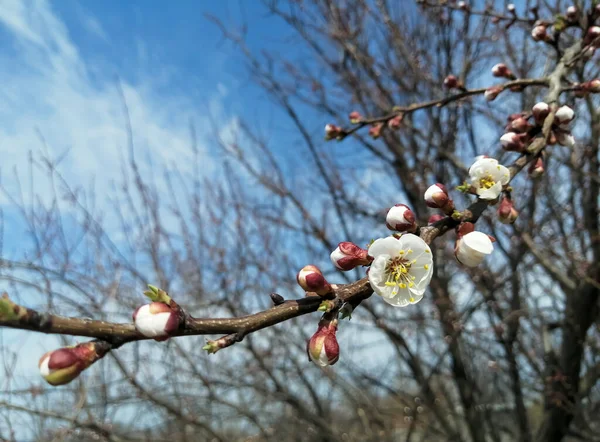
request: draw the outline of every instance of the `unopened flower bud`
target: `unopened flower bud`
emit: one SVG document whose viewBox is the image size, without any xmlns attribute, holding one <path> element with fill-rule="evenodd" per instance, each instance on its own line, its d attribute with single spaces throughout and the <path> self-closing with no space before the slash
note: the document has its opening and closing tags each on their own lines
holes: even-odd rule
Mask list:
<svg viewBox="0 0 600 442">
<path fill-rule="evenodd" d="M 532 37 L 535 41 L 547 41 L 549 37 L 547 33 L 547 27 L 544 25 L 538 25 L 533 28 L 533 29 L 531 33 Z"/>
<path fill-rule="evenodd" d="M 67 347 L 48 352 L 41 357 L 38 364 L 41 375 L 48 383 L 55 386 L 66 384 L 78 377 L 80 373 L 88 367 L 94 362 L 104 356 L 110 348 L 110 345 L 96 341 L 92 341 L 71 347 Z"/>
<path fill-rule="evenodd" d="M 297 275 L 297 283 L 307 292 L 313 292 L 320 296 L 324 296 L 332 292 L 332 286 L 327 282 L 319 268 L 313 265 L 306 265 Z"/>
<path fill-rule="evenodd" d="M 493 249 L 492 241 L 489 236 L 481 232 L 473 231 L 463 235 L 456 241 L 455 252 L 456 259 L 462 264 L 468 267 L 476 267 L 484 260 L 486 256 L 492 253 Z"/>
<path fill-rule="evenodd" d="M 388 121 L 388 127 L 391 129 L 395 130 L 400 129 L 403 118 L 403 114 L 399 114 L 394 117 Z"/>
<path fill-rule="evenodd" d="M 564 105 L 557 110 L 555 114 L 554 123 L 558 124 L 559 126 L 564 128 L 568 126 L 574 118 L 575 114 L 573 110 L 568 106 Z"/>
<path fill-rule="evenodd" d="M 560 145 L 572 148 L 573 147 L 575 146 L 575 140 L 572 134 L 568 131 L 561 131 L 559 130 L 554 132 L 556 137 L 556 140 Z"/>
<path fill-rule="evenodd" d="M 443 209 L 451 201 L 449 195 L 445 186 L 440 183 L 432 185 L 425 191 L 424 198 L 427 206 L 433 208 L 438 208 Z"/>
<path fill-rule="evenodd" d="M 457 88 L 460 86 L 459 81 L 457 77 L 453 75 L 448 75 L 444 80 L 443 84 L 445 88 L 452 89 Z"/>
<path fill-rule="evenodd" d="M 516 10 L 515 4 L 511 3 L 507 5 L 507 9 L 510 13 L 514 13 Z"/>
<path fill-rule="evenodd" d="M 528 170 L 529 174 L 532 178 L 537 178 L 543 175 L 545 170 L 544 167 L 543 159 L 539 156 L 536 160 L 531 163 Z"/>
<path fill-rule="evenodd" d="M 177 313 L 166 304 L 159 302 L 152 302 L 152 303 L 144 305 L 135 310 L 133 314 L 133 319 L 136 330 L 143 335 L 154 339 L 158 341 L 163 341 L 169 338 L 179 327 L 179 319 Z"/>
<path fill-rule="evenodd" d="M 360 123 L 362 119 L 362 116 L 359 112 L 355 111 L 354 111 L 349 114 L 349 119 L 351 124 L 356 124 Z"/>
<path fill-rule="evenodd" d="M 310 359 L 316 364 L 322 367 L 333 365 L 339 360 L 339 345 L 336 338 L 337 326 L 337 320 L 335 320 L 325 324 L 320 324 L 317 330 L 307 343 L 307 352 Z"/>
<path fill-rule="evenodd" d="M 526 136 L 526 134 L 519 134 L 512 132 L 508 132 L 503 135 L 500 139 L 502 145 L 505 150 L 509 151 L 522 152 L 525 148 L 525 144 L 524 139 Z"/>
<path fill-rule="evenodd" d="M 500 63 L 493 66 L 492 71 L 493 76 L 498 77 L 502 77 L 507 78 L 514 79 L 515 77 L 511 70 L 503 63 Z"/>
<path fill-rule="evenodd" d="M 509 123 L 509 127 L 512 131 L 520 133 L 528 132 L 527 131 L 532 127 L 526 119 L 522 117 L 520 117 L 513 120 Z"/>
<path fill-rule="evenodd" d="M 600 79 L 595 79 L 584 83 L 585 87 L 589 92 L 594 93 L 600 93 Z"/>
<path fill-rule="evenodd" d="M 484 96 L 487 101 L 492 101 L 502 92 L 503 88 L 500 86 L 493 86 L 489 88 L 484 92 Z"/>
<path fill-rule="evenodd" d="M 335 250 L 331 253 L 330 258 L 335 267 L 344 271 L 348 271 L 360 266 L 369 264 L 372 260 L 368 255 L 367 250 L 363 249 L 351 242 L 341 242 Z"/>
<path fill-rule="evenodd" d="M 445 216 L 440 214 L 433 214 L 435 215 L 431 215 L 428 220 L 428 225 L 431 225 L 445 218 Z"/>
<path fill-rule="evenodd" d="M 578 10 L 575 6 L 571 6 L 569 7 L 568 7 L 565 14 L 568 21 L 573 22 L 577 20 L 578 14 Z"/>
<path fill-rule="evenodd" d="M 342 131 L 341 127 L 331 124 L 327 124 L 325 127 L 325 140 L 328 140 L 327 141 L 332 139 L 337 138 L 342 135 Z"/>
<path fill-rule="evenodd" d="M 588 29 L 588 30 L 583 41 L 585 45 L 589 45 L 593 43 L 594 48 L 595 47 L 599 47 L 599 42 L 596 40 L 600 38 L 600 27 L 598 26 L 593 26 Z"/>
<path fill-rule="evenodd" d="M 498 208 L 497 213 L 500 222 L 507 224 L 511 224 L 515 222 L 519 214 L 517 210 L 514 207 L 513 203 L 511 199 L 505 197 L 502 200 Z"/>
<path fill-rule="evenodd" d="M 415 215 L 409 207 L 403 204 L 397 204 L 389 210 L 386 216 L 386 226 L 391 230 L 402 232 L 414 232 L 417 227 L 415 220 Z"/>
<path fill-rule="evenodd" d="M 380 137 L 382 129 L 383 129 L 383 123 L 375 123 L 370 127 L 369 131 L 369 135 L 374 139 L 376 139 Z"/>
<path fill-rule="evenodd" d="M 537 124 L 542 125 L 545 119 L 550 113 L 550 108 L 548 104 L 544 102 L 538 102 L 533 106 L 532 111 L 533 117 Z"/>
</svg>

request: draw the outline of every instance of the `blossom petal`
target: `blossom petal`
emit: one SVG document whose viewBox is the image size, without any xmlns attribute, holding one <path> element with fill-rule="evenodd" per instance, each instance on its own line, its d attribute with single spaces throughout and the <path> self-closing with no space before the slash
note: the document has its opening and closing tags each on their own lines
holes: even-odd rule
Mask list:
<svg viewBox="0 0 600 442">
<path fill-rule="evenodd" d="M 401 249 L 406 250 L 410 249 L 415 253 L 419 254 L 425 251 L 430 249 L 426 242 L 418 236 L 413 234 L 405 234 L 400 237 L 399 241 L 401 245 Z"/>
<path fill-rule="evenodd" d="M 378 256 L 383 254 L 392 256 L 396 256 L 402 248 L 400 243 L 398 239 L 392 236 L 387 237 L 378 239 L 373 242 L 370 246 L 368 250 L 368 255 L 377 258 Z"/>
<path fill-rule="evenodd" d="M 491 254 L 493 251 L 493 245 L 488 235 L 484 233 L 476 231 L 475 231 L 463 236 L 462 241 L 463 245 L 473 250 L 483 254 Z"/>
</svg>

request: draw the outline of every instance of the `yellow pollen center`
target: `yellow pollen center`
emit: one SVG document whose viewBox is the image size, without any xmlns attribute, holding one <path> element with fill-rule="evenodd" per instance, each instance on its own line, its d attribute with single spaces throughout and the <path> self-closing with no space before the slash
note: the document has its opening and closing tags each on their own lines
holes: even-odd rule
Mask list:
<svg viewBox="0 0 600 442">
<path fill-rule="evenodd" d="M 415 277 L 409 274 L 411 266 L 416 260 L 411 261 L 402 257 L 406 252 L 403 250 L 399 252 L 399 256 L 392 259 L 387 263 L 386 271 L 387 279 L 385 283 L 386 286 L 393 287 L 392 292 L 392 296 L 394 296 L 398 293 L 399 289 L 405 289 L 408 287 L 413 287 Z M 411 302 L 415 300 L 411 295 Z M 412 253 L 411 249 L 408 253 Z"/>
<path fill-rule="evenodd" d="M 495 182 L 491 176 L 492 175 L 487 175 L 479 180 L 480 187 L 485 189 L 489 189 L 495 185 Z"/>
</svg>

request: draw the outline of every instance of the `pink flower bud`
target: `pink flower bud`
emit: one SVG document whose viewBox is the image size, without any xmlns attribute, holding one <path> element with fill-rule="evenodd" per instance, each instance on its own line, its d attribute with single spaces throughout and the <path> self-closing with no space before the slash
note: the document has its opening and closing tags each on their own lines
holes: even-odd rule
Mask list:
<svg viewBox="0 0 600 442">
<path fill-rule="evenodd" d="M 494 86 L 489 88 L 484 92 L 484 96 L 487 101 L 492 101 L 502 92 L 503 88 L 500 86 Z"/>
<path fill-rule="evenodd" d="M 594 48 L 595 47 L 599 47 L 599 43 L 595 40 L 599 39 L 600 35 L 600 27 L 598 26 L 593 26 L 588 29 L 583 41 L 585 45 L 589 45 L 593 43 Z"/>
<path fill-rule="evenodd" d="M 575 117 L 574 111 L 568 106 L 564 105 L 557 110 L 555 114 L 554 123 L 562 127 L 568 126 Z"/>
<path fill-rule="evenodd" d="M 168 339 L 179 327 L 179 319 L 177 314 L 166 304 L 159 302 L 154 302 L 140 307 L 133 312 L 133 319 L 136 330 L 143 335 L 154 339 L 157 341 L 163 341 Z"/>
<path fill-rule="evenodd" d="M 367 250 L 363 249 L 351 242 L 341 242 L 335 250 L 331 253 L 330 258 L 332 262 L 338 270 L 348 271 L 360 266 L 369 264 L 372 260 L 368 255 Z"/>
<path fill-rule="evenodd" d="M 459 81 L 457 77 L 453 75 L 448 75 L 444 80 L 443 84 L 445 88 L 451 89 L 458 88 L 459 86 Z"/>
<path fill-rule="evenodd" d="M 556 137 L 556 140 L 560 145 L 572 148 L 573 147 L 575 146 L 575 140 L 573 136 L 570 132 L 571 131 L 564 131 L 558 130 L 554 132 Z"/>
<path fill-rule="evenodd" d="M 511 121 L 508 126 L 509 129 L 515 132 L 522 133 L 527 132 L 531 127 L 531 126 L 527 120 L 527 119 L 523 118 L 522 116 Z"/>
<path fill-rule="evenodd" d="M 307 352 L 310 359 L 316 364 L 322 367 L 333 365 L 339 360 L 339 345 L 336 338 L 337 326 L 337 321 L 331 321 L 329 324 L 319 325 L 318 329 L 310 339 L 307 344 Z"/>
<path fill-rule="evenodd" d="M 462 222 L 456 229 L 457 238 L 459 238 L 459 239 L 463 236 L 474 231 L 475 227 L 473 223 L 469 222 Z"/>
<path fill-rule="evenodd" d="M 548 39 L 547 29 L 546 25 L 538 25 L 533 28 L 533 29 L 531 33 L 532 37 L 535 41 L 547 41 Z"/>
<path fill-rule="evenodd" d="M 492 71 L 493 76 L 498 77 L 510 78 L 514 78 L 514 76 L 511 70 L 503 63 L 500 63 L 493 66 Z"/>
<path fill-rule="evenodd" d="M 502 200 L 498 208 L 497 213 L 499 220 L 503 223 L 507 224 L 511 224 L 515 222 L 519 214 L 517 210 L 514 207 L 511 199 L 505 197 Z"/>
<path fill-rule="evenodd" d="M 568 7 L 565 14 L 568 21 L 573 22 L 577 20 L 578 14 L 578 10 L 575 6 L 571 6 L 569 7 Z"/>
<path fill-rule="evenodd" d="M 445 218 L 445 216 L 440 214 L 433 214 L 435 215 L 431 215 L 428 220 L 428 225 L 431 225 Z"/>
<path fill-rule="evenodd" d="M 332 286 L 327 282 L 319 268 L 313 265 L 306 265 L 297 275 L 297 283 L 307 292 L 313 292 L 320 296 L 324 296 L 332 292 Z"/>
<path fill-rule="evenodd" d="M 595 79 L 584 83 L 585 87 L 589 92 L 594 93 L 600 93 L 600 79 Z"/>
<path fill-rule="evenodd" d="M 351 124 L 356 124 L 360 123 L 363 117 L 362 116 L 359 112 L 355 111 L 354 111 L 349 114 L 349 119 Z"/>
<path fill-rule="evenodd" d="M 449 203 L 450 199 L 449 195 L 445 186 L 441 183 L 437 183 L 429 187 L 424 194 L 424 198 L 427 206 L 433 208 L 443 208 Z"/>
<path fill-rule="evenodd" d="M 369 135 L 374 139 L 376 139 L 380 137 L 382 129 L 383 129 L 383 123 L 376 123 L 371 126 L 369 130 Z"/>
<path fill-rule="evenodd" d="M 395 130 L 400 129 L 403 118 L 403 114 L 399 114 L 394 117 L 388 121 L 388 127 L 391 129 Z"/>
<path fill-rule="evenodd" d="M 386 217 L 386 226 L 391 230 L 402 232 L 414 232 L 417 227 L 415 220 L 415 215 L 409 207 L 403 204 L 397 204 L 389 210 Z"/>
<path fill-rule="evenodd" d="M 528 135 L 524 134 L 519 134 L 512 132 L 508 132 L 503 135 L 500 139 L 502 145 L 505 150 L 509 151 L 522 152 L 525 148 L 524 138 Z"/>
<path fill-rule="evenodd" d="M 537 178 L 543 175 L 545 170 L 544 167 L 543 159 L 539 156 L 536 160 L 531 163 L 528 170 L 529 174 L 532 178 Z"/>
<path fill-rule="evenodd" d="M 533 106 L 532 111 L 534 119 L 535 120 L 537 124 L 542 125 L 545 119 L 549 114 L 550 112 L 550 108 L 548 104 L 544 102 L 538 102 Z"/>
<path fill-rule="evenodd" d="M 48 352 L 41 357 L 38 364 L 41 376 L 51 385 L 61 385 L 66 384 L 78 377 L 80 373 L 105 354 L 109 348 L 108 344 L 104 349 L 96 340 L 71 347 L 67 347 Z"/>
<path fill-rule="evenodd" d="M 327 124 L 325 127 L 325 140 L 330 140 L 336 138 L 338 138 L 342 133 L 342 129 L 338 126 L 331 124 Z"/>
</svg>

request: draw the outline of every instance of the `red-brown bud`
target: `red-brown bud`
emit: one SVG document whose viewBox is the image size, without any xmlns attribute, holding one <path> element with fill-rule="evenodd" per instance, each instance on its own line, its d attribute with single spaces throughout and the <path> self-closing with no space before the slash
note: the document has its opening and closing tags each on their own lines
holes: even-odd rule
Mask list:
<svg viewBox="0 0 600 442">
<path fill-rule="evenodd" d="M 524 151 L 526 142 L 528 137 L 528 134 L 518 134 L 514 132 L 508 132 L 503 135 L 500 139 L 502 145 L 505 150 L 510 151 L 520 152 Z"/>
<path fill-rule="evenodd" d="M 349 119 L 351 124 L 357 124 L 361 122 L 363 118 L 362 116 L 359 112 L 355 111 L 354 111 L 349 114 Z"/>
<path fill-rule="evenodd" d="M 500 63 L 493 66 L 492 71 L 493 76 L 498 77 L 502 77 L 510 79 L 514 79 L 515 77 L 511 70 L 503 63 Z"/>
<path fill-rule="evenodd" d="M 589 45 L 593 43 L 594 48 L 595 47 L 600 47 L 600 43 L 596 40 L 600 40 L 600 27 L 598 26 L 592 26 L 587 31 L 583 41 L 585 45 Z"/>
<path fill-rule="evenodd" d="M 491 101 L 495 100 L 498 95 L 504 90 L 501 86 L 491 86 L 493 87 L 489 87 L 484 93 L 484 96 L 487 101 Z"/>
<path fill-rule="evenodd" d="M 384 126 L 383 123 L 375 123 L 370 127 L 369 131 L 369 135 L 374 139 L 380 138 L 381 132 Z"/>
<path fill-rule="evenodd" d="M 97 341 L 92 341 L 71 347 L 67 347 L 48 352 L 41 357 L 38 365 L 42 376 L 50 384 L 55 386 L 66 384 L 78 377 L 80 373 L 88 367 L 94 362 L 104 356 L 109 349 L 109 345 L 103 345 Z"/>
<path fill-rule="evenodd" d="M 335 250 L 331 253 L 330 258 L 332 262 L 338 270 L 349 271 L 359 266 L 368 265 L 372 260 L 372 258 L 368 256 L 367 250 L 363 249 L 351 242 L 341 242 Z"/>
<path fill-rule="evenodd" d="M 327 282 L 319 268 L 313 265 L 306 265 L 297 275 L 297 283 L 307 292 L 313 292 L 320 296 L 324 296 L 332 292 L 332 286 Z"/>
<path fill-rule="evenodd" d="M 549 36 L 547 32 L 547 26 L 541 24 L 534 27 L 531 33 L 532 37 L 535 41 L 548 41 L 550 37 Z"/>
<path fill-rule="evenodd" d="M 390 230 L 402 232 L 414 232 L 417 227 L 415 220 L 415 215 L 409 207 L 403 204 L 396 204 L 394 207 L 390 208 L 386 216 L 386 225 Z"/>
<path fill-rule="evenodd" d="M 517 210 L 514 207 L 512 200 L 506 197 L 502 199 L 502 200 L 498 208 L 497 213 L 499 220 L 503 223 L 507 224 L 511 224 L 515 222 L 519 214 Z"/>
<path fill-rule="evenodd" d="M 428 207 L 435 208 L 443 209 L 450 203 L 452 203 L 446 188 L 443 184 L 439 183 L 430 186 L 426 191 L 424 195 L 425 202 Z"/>
<path fill-rule="evenodd" d="M 533 116 L 535 121 L 538 125 L 542 125 L 545 119 L 550 113 L 550 108 L 548 104 L 544 102 L 538 102 L 533 106 L 532 111 Z"/>
<path fill-rule="evenodd" d="M 399 114 L 389 120 L 388 123 L 388 127 L 391 129 L 396 130 L 400 128 L 401 127 L 403 118 L 403 114 Z"/>
<path fill-rule="evenodd" d="M 532 178 L 537 178 L 543 175 L 545 170 L 544 167 L 544 163 L 542 158 L 540 157 L 539 156 L 536 160 L 531 163 L 528 170 L 529 174 Z"/>
<path fill-rule="evenodd" d="M 327 124 L 325 127 L 325 140 L 329 141 L 330 140 L 335 138 L 339 138 L 343 133 L 343 131 L 341 127 L 331 124 Z"/>
<path fill-rule="evenodd" d="M 335 320 L 325 324 L 320 324 L 317 330 L 307 343 L 307 353 L 311 361 L 322 367 L 333 365 L 339 360 L 339 345 L 336 338 L 337 326 L 337 320 Z"/>
<path fill-rule="evenodd" d="M 443 84 L 445 88 L 451 89 L 458 88 L 460 87 L 460 83 L 457 77 L 453 75 L 448 75 L 444 80 Z"/>
<path fill-rule="evenodd" d="M 431 225 L 445 218 L 445 216 L 440 214 L 433 214 L 435 215 L 431 215 L 428 220 L 428 225 Z"/>
</svg>

